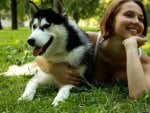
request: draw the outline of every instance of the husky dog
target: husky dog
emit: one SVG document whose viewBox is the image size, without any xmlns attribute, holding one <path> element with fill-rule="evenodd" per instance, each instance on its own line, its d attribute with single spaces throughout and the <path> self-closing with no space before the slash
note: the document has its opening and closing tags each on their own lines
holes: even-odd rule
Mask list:
<svg viewBox="0 0 150 113">
<path fill-rule="evenodd" d="M 75 22 L 67 18 L 66 14 L 62 6 L 64 5 L 58 0 L 53 0 L 53 3 L 52 8 L 48 9 L 39 9 L 33 2 L 29 1 L 29 13 L 32 18 L 30 25 L 32 32 L 27 41 L 33 48 L 34 46 L 33 55 L 35 56 L 39 55 L 43 56 L 46 60 L 54 62 L 54 63 L 67 62 L 74 66 L 77 66 L 81 76 L 84 77 L 90 73 L 93 67 L 92 68 L 93 60 L 93 45 L 89 40 L 87 36 L 78 26 Z M 54 106 L 58 105 L 58 102 L 68 98 L 70 94 L 70 89 L 74 87 L 75 86 L 71 84 L 65 85 L 60 83 L 55 79 L 55 75 L 53 75 L 50 73 L 46 73 L 41 70 L 36 63 L 37 62 L 31 62 L 33 63 L 26 64 L 22 66 L 12 65 L 4 74 L 8 76 L 19 75 L 34 75 L 28 83 L 23 94 L 19 99 L 20 100 L 31 100 L 33 99 L 37 89 L 39 85 L 46 85 L 48 84 L 56 86 L 59 88 L 57 95 L 54 99 L 52 103 Z"/>
</svg>

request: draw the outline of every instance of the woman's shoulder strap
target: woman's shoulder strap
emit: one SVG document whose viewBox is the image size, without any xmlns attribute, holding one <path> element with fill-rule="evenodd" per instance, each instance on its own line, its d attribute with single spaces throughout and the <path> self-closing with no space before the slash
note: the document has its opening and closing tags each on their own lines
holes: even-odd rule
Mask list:
<svg viewBox="0 0 150 113">
<path fill-rule="evenodd" d="M 97 55 L 98 50 L 102 43 L 103 43 L 104 39 L 101 34 L 100 32 L 99 34 L 96 41 L 94 52 L 94 57 L 98 56 Z"/>
</svg>

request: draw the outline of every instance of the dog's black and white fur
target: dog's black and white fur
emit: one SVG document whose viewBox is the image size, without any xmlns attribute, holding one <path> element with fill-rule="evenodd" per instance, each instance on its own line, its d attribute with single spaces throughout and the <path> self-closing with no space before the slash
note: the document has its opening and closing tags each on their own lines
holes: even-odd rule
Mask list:
<svg viewBox="0 0 150 113">
<path fill-rule="evenodd" d="M 90 42 L 87 36 L 78 26 L 75 22 L 67 18 L 66 14 L 62 6 L 62 2 L 58 0 L 53 0 L 53 4 L 52 8 L 48 9 L 39 9 L 34 3 L 30 1 L 29 4 L 29 12 L 32 18 L 30 25 L 32 32 L 27 41 L 30 45 L 34 47 L 33 53 L 36 57 L 36 55 L 41 55 L 46 59 L 56 63 L 64 62 L 68 62 L 72 65 L 77 66 L 81 76 L 83 76 L 83 77 L 90 72 L 91 72 L 92 68 L 90 65 L 93 64 L 93 46 Z M 60 83 L 56 80 L 54 75 L 43 72 L 37 65 L 36 62 L 31 62 L 33 63 L 26 64 L 22 66 L 18 66 L 14 65 L 10 67 L 6 73 L 3 73 L 8 76 L 19 75 L 34 75 L 28 83 L 25 90 L 23 94 L 19 99 L 20 100 L 31 100 L 33 99 L 37 89 L 39 85 L 43 85 L 49 84 L 53 85 L 58 86 L 59 90 L 56 97 L 55 97 L 53 103 L 52 101 L 52 105 L 57 106 L 59 101 L 62 101 L 68 97 L 70 93 L 70 89 L 75 86 L 74 85 L 68 84 L 69 85 L 64 85 Z"/>
</svg>

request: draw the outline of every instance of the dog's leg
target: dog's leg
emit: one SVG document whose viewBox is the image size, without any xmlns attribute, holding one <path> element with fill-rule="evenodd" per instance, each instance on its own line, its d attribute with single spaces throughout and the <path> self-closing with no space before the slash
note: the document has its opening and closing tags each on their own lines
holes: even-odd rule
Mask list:
<svg viewBox="0 0 150 113">
<path fill-rule="evenodd" d="M 58 92 L 56 97 L 55 97 L 53 102 L 52 103 L 53 106 L 57 106 L 58 104 L 58 102 L 63 101 L 65 100 L 63 99 L 67 99 L 69 97 L 70 93 L 70 89 L 74 87 L 74 85 L 66 85 L 62 86 L 59 90 L 59 92 Z"/>
<path fill-rule="evenodd" d="M 36 63 L 37 62 L 30 62 L 32 63 L 25 64 L 21 66 L 13 65 L 9 67 L 8 71 L 0 74 L 0 75 L 11 76 L 26 75 L 32 75 L 37 71 L 38 67 Z"/>
<path fill-rule="evenodd" d="M 18 100 L 33 100 L 34 96 L 39 85 L 43 85 L 50 84 L 51 80 L 50 82 L 50 77 L 40 70 L 38 70 L 35 76 L 32 77 L 28 83 L 23 94 Z"/>
<path fill-rule="evenodd" d="M 28 83 L 22 96 L 18 99 L 19 101 L 22 100 L 29 100 L 29 101 L 33 100 L 34 96 L 36 92 L 36 88 L 37 89 L 39 84 L 38 83 L 38 82 L 33 79 L 31 79 Z"/>
</svg>

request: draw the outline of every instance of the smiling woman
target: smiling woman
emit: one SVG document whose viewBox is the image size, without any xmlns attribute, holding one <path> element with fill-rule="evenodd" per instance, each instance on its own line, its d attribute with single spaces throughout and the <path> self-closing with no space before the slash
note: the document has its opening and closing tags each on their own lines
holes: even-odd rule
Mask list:
<svg viewBox="0 0 150 113">
<path fill-rule="evenodd" d="M 135 99 L 138 99 L 144 91 L 149 92 L 150 90 L 150 58 L 146 54 L 141 51 L 140 46 L 144 44 L 147 40 L 146 36 L 147 32 L 148 25 L 147 24 L 147 17 L 145 11 L 144 6 L 141 1 L 142 0 L 113 0 L 109 7 L 107 9 L 101 21 L 101 26 L 100 24 L 101 31 L 101 35 L 94 33 L 89 32 L 88 35 L 92 42 L 96 43 L 95 50 L 96 56 L 96 60 L 95 58 L 96 63 L 95 74 L 88 77 L 87 79 L 91 82 L 95 84 L 104 83 L 113 83 L 119 80 L 120 81 L 125 81 L 128 85 L 129 92 L 129 96 Z M 59 81 L 63 83 L 70 83 L 70 81 L 77 81 L 78 80 L 71 76 L 73 72 L 72 70 L 72 73 L 58 74 L 54 74 L 56 79 L 57 77 Z M 61 66 L 54 64 L 50 66 L 50 70 L 57 70 L 57 69 L 61 70 L 62 68 Z M 53 71 L 52 73 L 56 73 L 57 72 Z M 69 71 L 69 66 L 68 69 Z"/>
<path fill-rule="evenodd" d="M 150 68 L 150 58 L 142 52 L 140 52 L 141 53 L 142 53 L 139 58 L 139 48 L 139 47 L 144 44 L 147 39 L 144 37 L 146 37 L 147 29 L 147 20 L 146 15 L 143 4 L 140 0 L 117 0 L 112 2 L 112 3 L 106 12 L 102 20 L 101 25 L 102 34 L 101 38 L 104 38 L 104 40 L 100 47 L 98 52 L 97 67 L 97 71 L 95 77 L 95 79 L 99 81 L 103 81 L 107 82 L 108 80 L 112 82 L 117 80 L 126 81 L 127 81 L 129 90 L 129 95 L 135 99 L 139 98 L 143 91 L 149 91 L 150 89 L 150 71 L 147 69 Z"/>
</svg>

